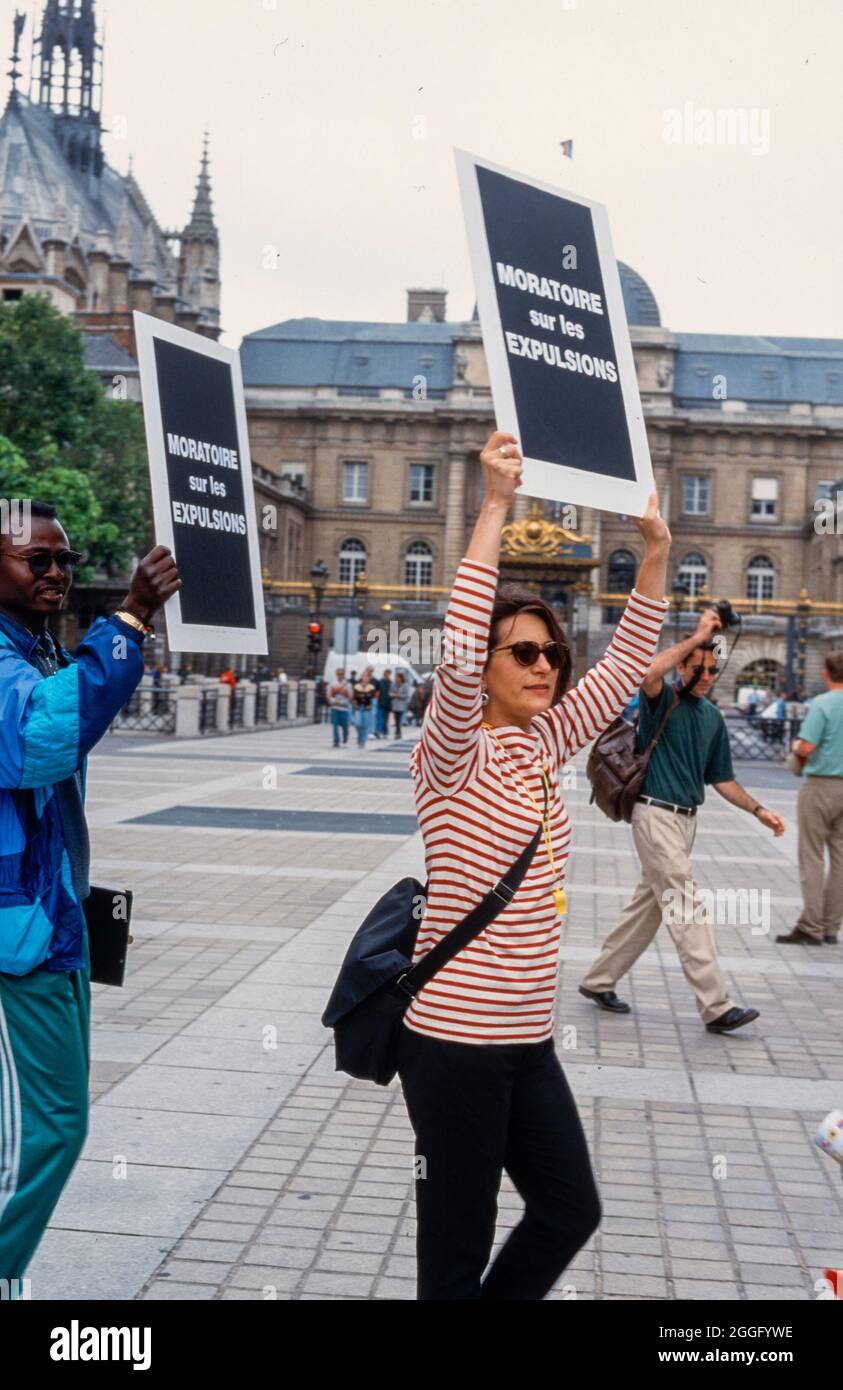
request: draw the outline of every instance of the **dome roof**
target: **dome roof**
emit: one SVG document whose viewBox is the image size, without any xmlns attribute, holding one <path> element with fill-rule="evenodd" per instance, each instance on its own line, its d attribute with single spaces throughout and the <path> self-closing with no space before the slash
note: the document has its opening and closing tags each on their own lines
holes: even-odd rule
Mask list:
<svg viewBox="0 0 843 1390">
<path fill-rule="evenodd" d="M 626 316 L 629 325 L 644 326 L 661 326 L 660 313 L 657 302 L 648 284 L 636 271 L 624 263 L 618 261 L 618 267 Z"/>
</svg>

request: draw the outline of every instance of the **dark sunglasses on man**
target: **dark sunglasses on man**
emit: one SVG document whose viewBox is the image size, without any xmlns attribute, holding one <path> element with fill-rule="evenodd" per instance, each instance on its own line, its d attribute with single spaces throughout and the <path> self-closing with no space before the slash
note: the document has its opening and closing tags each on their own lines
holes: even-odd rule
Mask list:
<svg viewBox="0 0 843 1390">
<path fill-rule="evenodd" d="M 541 653 L 545 656 L 551 669 L 559 669 L 562 661 L 562 649 L 557 641 L 550 641 L 540 644 L 534 641 L 525 640 L 492 649 L 492 653 L 500 651 L 511 651 L 516 661 L 524 667 L 533 666 Z"/>
<path fill-rule="evenodd" d="M 17 559 L 26 563 L 34 577 L 43 578 L 49 571 L 55 562 L 62 571 L 71 572 L 79 565 L 83 557 L 81 553 L 66 548 L 53 553 L 46 549 L 39 549 L 26 553 L 22 553 L 11 550 L 0 550 L 0 555 Z"/>
</svg>

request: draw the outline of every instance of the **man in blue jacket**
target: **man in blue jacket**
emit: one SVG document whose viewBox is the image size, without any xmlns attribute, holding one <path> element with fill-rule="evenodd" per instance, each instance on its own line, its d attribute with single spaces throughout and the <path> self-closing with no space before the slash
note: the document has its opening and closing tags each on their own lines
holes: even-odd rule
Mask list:
<svg viewBox="0 0 843 1390">
<path fill-rule="evenodd" d="M 138 565 L 120 610 L 94 623 L 73 658 L 53 641 L 47 621 L 62 609 L 78 559 L 51 505 L 33 501 L 27 539 L 0 526 L 0 1282 L 0 1297 L 23 1276 L 78 1156 L 87 1133 L 90 981 L 83 903 L 88 894 L 89 843 L 83 807 L 85 759 L 136 687 L 145 669 L 141 651 L 153 615 L 181 584 L 171 552 L 158 545 Z"/>
</svg>

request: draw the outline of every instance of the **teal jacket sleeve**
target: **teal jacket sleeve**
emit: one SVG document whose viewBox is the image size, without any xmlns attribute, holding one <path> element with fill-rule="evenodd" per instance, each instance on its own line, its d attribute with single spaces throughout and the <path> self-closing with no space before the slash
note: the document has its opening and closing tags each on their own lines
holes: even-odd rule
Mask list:
<svg viewBox="0 0 843 1390">
<path fill-rule="evenodd" d="M 21 654 L 7 647 L 0 649 L 0 786 L 7 789 L 44 787 L 67 778 L 78 768 L 132 694 L 143 674 L 142 635 L 116 618 L 97 619 L 78 648 L 73 663 L 49 677 L 42 676 Z"/>
</svg>

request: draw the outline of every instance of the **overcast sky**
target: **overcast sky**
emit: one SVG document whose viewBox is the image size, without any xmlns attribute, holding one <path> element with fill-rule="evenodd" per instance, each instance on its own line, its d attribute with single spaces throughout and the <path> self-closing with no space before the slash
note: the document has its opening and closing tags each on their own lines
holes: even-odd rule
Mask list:
<svg viewBox="0 0 843 1390">
<path fill-rule="evenodd" d="M 209 124 L 214 203 L 221 237 L 224 341 L 236 346 L 243 334 L 291 317 L 404 320 L 407 286 L 445 286 L 450 319 L 470 317 L 474 297 L 452 155 L 453 146 L 607 204 L 616 253 L 645 276 L 659 303 L 664 324 L 680 330 L 843 338 L 843 202 L 840 59 L 843 48 L 843 5 L 833 0 L 575 0 L 159 0 L 98 0 L 98 15 L 106 21 L 103 114 L 106 127 L 123 117 L 127 138 L 104 140 L 108 159 L 123 172 L 132 151 L 135 174 L 162 226 L 183 226 L 192 202 L 203 128 Z M 747 145 L 666 143 L 668 112 L 688 110 L 701 122 L 706 111 L 742 110 L 750 123 Z M 32 13 L 40 14 L 43 0 L 17 0 L 29 15 L 23 50 L 27 74 Z M 14 1 L 1 0 L 2 40 L 10 51 Z M 574 139 L 574 159 L 562 156 L 563 139 Z"/>
</svg>

